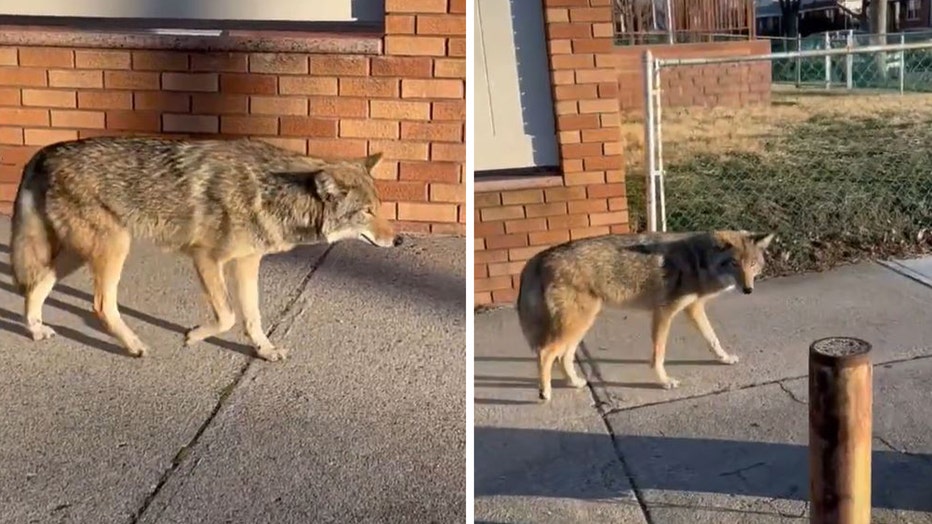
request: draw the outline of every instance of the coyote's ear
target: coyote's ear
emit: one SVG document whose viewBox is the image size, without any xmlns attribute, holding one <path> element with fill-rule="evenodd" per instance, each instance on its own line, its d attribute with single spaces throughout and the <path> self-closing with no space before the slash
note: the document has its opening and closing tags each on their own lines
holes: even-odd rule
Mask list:
<svg viewBox="0 0 932 524">
<path fill-rule="evenodd" d="M 314 188 L 318 196 L 326 200 L 343 195 L 343 190 L 337 183 L 333 176 L 329 173 L 323 170 L 319 170 L 311 174 Z"/>
<path fill-rule="evenodd" d="M 775 237 L 774 233 L 763 233 L 759 234 L 751 235 L 751 239 L 758 248 L 762 249 L 766 249 L 770 244 Z"/>
<path fill-rule="evenodd" d="M 383 154 L 382 152 L 378 152 L 367 156 L 364 160 L 363 163 L 367 171 L 370 171 L 381 161 Z"/>
</svg>

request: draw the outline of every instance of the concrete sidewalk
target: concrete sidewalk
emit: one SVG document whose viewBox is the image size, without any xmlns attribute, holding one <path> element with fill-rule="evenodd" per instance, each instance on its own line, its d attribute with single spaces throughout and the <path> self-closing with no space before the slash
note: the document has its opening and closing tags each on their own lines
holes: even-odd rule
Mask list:
<svg viewBox="0 0 932 524">
<path fill-rule="evenodd" d="M 932 522 L 929 482 L 932 477 L 932 357 L 932 324 L 929 313 L 932 288 L 878 264 L 866 263 L 829 272 L 759 282 L 754 295 L 728 294 L 708 306 L 709 315 L 725 348 L 742 358 L 736 366 L 718 365 L 685 317 L 676 319 L 667 350 L 667 372 L 682 381 L 679 389 L 668 391 L 654 387 L 650 367 L 649 313 L 620 310 L 605 310 L 577 355 L 592 387 L 580 391 L 564 388 L 561 374 L 554 373 L 554 399 L 548 406 L 537 403 L 536 360 L 522 338 L 513 309 L 495 310 L 476 318 L 475 414 L 476 434 L 476 520 L 486 522 L 759 523 L 808 521 L 808 451 L 807 362 L 809 344 L 820 337 L 838 335 L 861 337 L 874 345 L 874 386 L 873 523 Z M 932 278 L 932 262 L 910 262 L 909 267 Z"/>
<path fill-rule="evenodd" d="M 210 340 L 192 348 L 183 348 L 183 330 L 202 321 L 208 313 L 189 262 L 141 244 L 135 246 L 121 283 L 120 304 L 125 320 L 153 350 L 145 359 L 128 358 L 100 329 L 91 311 L 88 274 L 83 270 L 57 286 L 46 306 L 46 321 L 60 333 L 55 339 L 33 344 L 21 323 L 22 299 L 12 293 L 7 261 L 0 262 L 0 343 L 4 356 L 0 372 L 0 523 L 378 522 L 458 522 L 465 517 L 465 243 L 462 238 L 410 238 L 403 247 L 386 251 L 350 241 L 330 248 L 306 248 L 264 259 L 260 284 L 265 325 L 274 343 L 292 349 L 288 361 L 273 363 L 253 360 L 239 324 L 221 340 Z M 8 239 L 9 221 L 0 221 L 0 238 Z"/>
</svg>

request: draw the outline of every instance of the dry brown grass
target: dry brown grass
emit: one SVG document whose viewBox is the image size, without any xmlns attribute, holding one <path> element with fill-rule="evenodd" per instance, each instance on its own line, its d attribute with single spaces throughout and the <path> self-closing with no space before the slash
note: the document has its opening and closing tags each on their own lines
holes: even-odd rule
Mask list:
<svg viewBox="0 0 932 524">
<path fill-rule="evenodd" d="M 771 104 L 739 108 L 725 107 L 662 108 L 661 138 L 665 163 L 683 162 L 698 154 L 713 154 L 737 151 L 758 153 L 770 141 L 814 117 L 821 117 L 840 122 L 851 120 L 878 119 L 886 120 L 893 124 L 913 124 L 932 120 L 932 94 L 920 93 L 899 95 L 888 91 L 866 93 L 862 91 L 852 94 L 836 91 L 800 90 L 775 86 Z M 627 169 L 632 175 L 643 168 L 644 157 L 644 135 L 643 120 L 628 119 L 622 121 L 622 134 Z"/>
</svg>

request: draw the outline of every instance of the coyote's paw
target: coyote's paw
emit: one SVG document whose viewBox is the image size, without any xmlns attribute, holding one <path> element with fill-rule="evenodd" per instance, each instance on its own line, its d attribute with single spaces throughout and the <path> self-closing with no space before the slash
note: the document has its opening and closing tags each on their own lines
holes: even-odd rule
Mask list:
<svg viewBox="0 0 932 524">
<path fill-rule="evenodd" d="M 661 387 L 666 390 L 678 388 L 680 384 L 679 380 L 671 378 L 667 378 L 666 381 L 662 382 Z"/>
<path fill-rule="evenodd" d="M 256 356 L 261 359 L 272 362 L 283 360 L 287 358 L 288 350 L 271 346 L 269 347 L 260 347 L 256 349 Z"/>
<path fill-rule="evenodd" d="M 143 357 L 147 355 L 149 351 L 148 347 L 140 341 L 137 340 L 130 343 L 127 347 L 127 351 L 131 356 L 139 358 Z"/>
<path fill-rule="evenodd" d="M 542 403 L 546 403 L 550 401 L 551 399 L 551 390 L 547 389 L 547 390 L 540 389 L 542 390 L 539 390 L 539 399 Z"/>
<path fill-rule="evenodd" d="M 577 377 L 575 381 L 571 379 L 568 382 L 571 387 L 577 389 L 581 389 L 587 386 L 588 384 L 587 380 Z"/>
<path fill-rule="evenodd" d="M 734 354 L 728 354 L 719 357 L 719 361 L 727 365 L 731 365 L 735 364 L 739 362 L 739 357 Z"/>
<path fill-rule="evenodd" d="M 38 324 L 29 327 L 31 334 L 34 341 L 39 341 L 50 338 L 54 337 L 56 333 L 54 329 L 44 324 Z"/>
</svg>

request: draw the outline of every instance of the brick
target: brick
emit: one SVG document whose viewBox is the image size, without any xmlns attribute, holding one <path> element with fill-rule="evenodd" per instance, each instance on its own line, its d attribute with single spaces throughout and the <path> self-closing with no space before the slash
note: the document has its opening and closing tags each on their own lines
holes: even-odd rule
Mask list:
<svg viewBox="0 0 932 524">
<path fill-rule="evenodd" d="M 586 200 L 574 201 L 568 202 L 568 211 L 570 214 L 583 213 L 594 213 L 607 211 L 608 208 L 606 199 L 588 199 Z"/>
<path fill-rule="evenodd" d="M 0 127 L 0 144 L 15 145 L 19 145 L 23 144 L 23 129 L 20 127 Z M 0 151 L 0 163 L 12 163 L 5 152 L 6 148 L 2 148 Z"/>
<path fill-rule="evenodd" d="M 0 108 L 0 121 L 3 125 L 24 126 L 45 126 L 49 125 L 49 111 L 45 109 L 7 108 Z"/>
<path fill-rule="evenodd" d="M 133 108 L 141 110 L 155 110 L 182 113 L 190 111 L 191 106 L 190 95 L 183 93 L 177 93 L 157 91 L 149 91 L 147 92 L 136 92 L 133 96 Z"/>
<path fill-rule="evenodd" d="M 103 75 L 101 71 L 97 70 L 50 70 L 48 73 L 48 82 L 51 87 L 90 88 L 98 88 L 103 87 Z"/>
<path fill-rule="evenodd" d="M 50 107 L 66 107 L 71 108 L 76 107 L 76 91 L 64 90 L 36 89 L 22 89 L 22 105 L 27 106 Z"/>
<path fill-rule="evenodd" d="M 613 99 L 601 99 L 597 100 L 579 100 L 579 113 L 605 113 L 614 112 L 619 110 L 619 104 L 617 100 Z"/>
<path fill-rule="evenodd" d="M 623 167 L 624 161 L 622 157 L 618 155 L 606 155 L 602 156 L 584 159 L 584 170 L 589 171 L 619 169 Z"/>
<path fill-rule="evenodd" d="M 386 158 L 398 160 L 427 160 L 429 153 L 429 147 L 427 143 L 397 141 L 388 141 L 380 140 L 378 141 L 370 141 L 369 148 L 372 151 L 382 151 Z"/>
<path fill-rule="evenodd" d="M 559 131 L 577 130 L 584 129 L 592 129 L 600 127 L 600 121 L 597 115 L 559 115 L 556 120 L 556 126 Z"/>
<path fill-rule="evenodd" d="M 309 112 L 310 116 L 329 117 L 358 118 L 364 118 L 368 117 L 368 104 L 366 99 L 360 98 L 316 97 L 311 97 L 309 100 Z"/>
<path fill-rule="evenodd" d="M 0 182 L 7 184 L 16 184 L 21 180 L 23 169 L 19 166 L 0 165 Z M 4 191 L 4 197 L 8 194 Z"/>
<path fill-rule="evenodd" d="M 401 127 L 401 138 L 405 140 L 422 140 L 434 142 L 462 142 L 463 138 L 464 126 L 460 123 L 438 123 L 416 122 L 402 122 Z"/>
<path fill-rule="evenodd" d="M 431 78 L 433 70 L 433 62 L 431 58 L 425 57 L 373 57 L 371 63 L 371 76 L 385 76 L 405 78 Z"/>
<path fill-rule="evenodd" d="M 336 78 L 314 77 L 294 77 L 284 76 L 279 79 L 279 90 L 281 94 L 290 95 L 338 95 L 338 81 Z"/>
<path fill-rule="evenodd" d="M 274 117 L 260 116 L 251 116 L 223 115 L 220 121 L 220 131 L 225 134 L 248 135 L 277 135 L 279 131 L 279 125 L 278 118 Z"/>
<path fill-rule="evenodd" d="M 570 241 L 570 236 L 569 231 L 539 231 L 529 233 L 529 241 L 532 246 L 550 246 Z"/>
<path fill-rule="evenodd" d="M 263 94 L 270 95 L 277 94 L 278 84 L 277 77 L 269 75 L 245 74 L 230 73 L 220 75 L 220 88 L 223 93 L 228 94 Z"/>
<path fill-rule="evenodd" d="M 429 187 L 429 191 L 430 201 L 439 202 L 465 203 L 466 199 L 466 189 L 465 184 L 444 184 L 432 183 Z"/>
<path fill-rule="evenodd" d="M 387 55 L 406 56 L 446 56 L 446 39 L 441 37 L 423 36 L 391 35 L 387 35 L 384 39 L 385 51 Z"/>
<path fill-rule="evenodd" d="M 613 184 L 606 184 L 594 185 L 587 188 L 588 198 L 604 198 L 625 196 L 625 185 L 620 183 Z"/>
<path fill-rule="evenodd" d="M 0 66 L 18 66 L 18 50 L 14 47 L 0 47 Z"/>
<path fill-rule="evenodd" d="M 563 202 L 552 202 L 554 203 L 533 204 L 524 206 L 527 218 L 558 216 L 567 214 L 567 205 Z"/>
<path fill-rule="evenodd" d="M 141 131 L 157 132 L 161 130 L 160 116 L 159 112 L 130 111 L 116 110 L 106 112 L 106 128 L 114 130 Z"/>
<path fill-rule="evenodd" d="M 385 16 L 385 34 L 413 34 L 415 31 L 415 16 L 411 15 L 389 15 L 391 14 Z"/>
<path fill-rule="evenodd" d="M 383 160 L 372 169 L 371 173 L 374 178 L 384 180 L 399 180 L 398 175 L 398 162 L 385 161 Z M 372 153 L 377 153 L 377 151 L 372 151 Z"/>
<path fill-rule="evenodd" d="M 494 207 L 501 206 L 501 192 L 474 192 L 474 205 L 477 210 L 486 207 Z M 477 220 L 479 215 L 477 213 Z"/>
<path fill-rule="evenodd" d="M 108 89 L 158 90 L 160 87 L 160 79 L 158 73 L 142 72 L 104 71 L 104 85 Z"/>
<path fill-rule="evenodd" d="M 304 55 L 280 53 L 254 53 L 249 56 L 249 71 L 256 73 L 291 74 L 308 74 L 308 57 Z"/>
<path fill-rule="evenodd" d="M 256 139 L 286 150 L 293 151 L 303 154 L 307 154 L 307 140 L 295 138 L 261 137 L 257 137 Z"/>
<path fill-rule="evenodd" d="M 452 57 L 458 57 L 462 58 L 466 57 L 466 38 L 449 38 L 447 45 L 447 56 Z"/>
<path fill-rule="evenodd" d="M 598 97 L 598 89 L 596 85 L 572 85 L 570 86 L 554 86 L 554 97 L 556 101 L 570 100 L 593 99 Z"/>
<path fill-rule="evenodd" d="M 399 80 L 391 78 L 343 78 L 339 80 L 339 96 L 379 98 L 396 98 L 399 94 Z"/>
<path fill-rule="evenodd" d="M 447 10 L 447 0 L 385 0 L 385 13 L 445 13 Z"/>
<path fill-rule="evenodd" d="M 308 155 L 326 158 L 335 158 L 362 157 L 367 155 L 367 140 L 357 139 L 314 138 L 308 141 Z"/>
<path fill-rule="evenodd" d="M 370 103 L 370 117 L 378 119 L 409 120 L 429 120 L 431 115 L 431 106 L 429 102 L 411 101 L 392 101 L 372 100 Z"/>
<path fill-rule="evenodd" d="M 466 14 L 466 0 L 449 0 L 448 12 L 452 14 Z"/>
<path fill-rule="evenodd" d="M 39 147 L 35 146 L 20 146 L 18 145 L 14 147 L 9 146 L 0 148 L 0 163 L 16 165 L 22 166 L 38 151 Z M 22 142 L 22 131 L 20 134 L 20 142 Z"/>
<path fill-rule="evenodd" d="M 605 182 L 605 174 L 601 171 L 597 171 L 595 172 L 581 172 L 565 173 L 564 180 L 565 184 L 569 186 L 580 185 L 600 184 Z"/>
<path fill-rule="evenodd" d="M 340 120 L 340 126 L 339 136 L 343 137 L 358 138 L 399 138 L 399 123 L 394 121 L 384 120 Z"/>
<path fill-rule="evenodd" d="M 434 69 L 434 76 L 438 78 L 458 78 L 462 79 L 466 77 L 466 64 L 465 60 L 448 58 L 450 59 L 439 59 L 435 60 Z"/>
<path fill-rule="evenodd" d="M 516 275 L 520 273 L 525 264 L 519 261 L 520 262 L 508 262 L 492 264 L 489 264 L 487 268 L 490 276 L 495 277 Z"/>
<path fill-rule="evenodd" d="M 588 214 L 575 214 L 577 215 L 556 216 L 547 218 L 549 230 L 560 230 L 573 228 L 586 227 L 589 225 L 589 218 Z"/>
<path fill-rule="evenodd" d="M 309 56 L 309 69 L 311 75 L 324 76 L 365 76 L 369 74 L 369 61 L 367 57 L 361 56 L 319 55 Z"/>
<path fill-rule="evenodd" d="M 435 182 L 455 183 L 460 181 L 460 165 L 455 163 L 427 162 L 423 163 L 417 162 L 401 162 L 399 166 L 399 178 L 403 180 L 419 180 Z"/>
<path fill-rule="evenodd" d="M 522 190 L 504 191 L 501 196 L 503 205 L 530 204 L 543 203 L 544 199 L 544 194 L 542 189 L 524 189 Z"/>
<path fill-rule="evenodd" d="M 185 91 L 208 92 L 213 92 L 218 90 L 219 84 L 218 75 L 214 73 L 162 73 L 162 89 L 170 91 Z"/>
<path fill-rule="evenodd" d="M 587 238 L 597 236 L 606 235 L 610 233 L 610 229 L 605 226 L 596 226 L 587 228 L 571 229 L 570 231 L 571 239 L 575 240 L 583 238 Z"/>
<path fill-rule="evenodd" d="M 466 34 L 466 16 L 448 15 L 444 15 L 418 15 L 416 21 L 416 32 L 420 35 L 440 35 L 463 36 Z"/>
<path fill-rule="evenodd" d="M 500 220 L 521 219 L 525 218 L 525 211 L 523 206 L 519 205 L 513 205 L 509 206 L 489 207 L 479 209 L 479 214 L 483 222 L 495 221 Z"/>
<path fill-rule="evenodd" d="M 474 236 L 477 238 L 488 236 L 504 234 L 504 222 L 500 221 L 486 223 L 480 222 L 475 223 L 474 228 Z M 505 259 L 507 261 L 507 254 Z"/>
<path fill-rule="evenodd" d="M 383 202 L 379 211 L 379 215 L 387 219 L 392 220 L 397 219 L 396 203 L 392 202 Z"/>
<path fill-rule="evenodd" d="M 132 92 L 116 91 L 82 91 L 77 93 L 77 107 L 83 109 L 130 109 L 133 107 Z"/>
<path fill-rule="evenodd" d="M 261 96 L 251 96 L 249 104 L 249 111 L 253 114 L 276 115 L 308 115 L 308 104 L 306 99 L 300 98 L 273 97 Z"/>
<path fill-rule="evenodd" d="M 17 106 L 21 104 L 21 93 L 19 89 L 13 88 L 0 88 L 0 106 Z"/>
<path fill-rule="evenodd" d="M 466 156 L 466 149 L 465 144 L 439 143 L 433 143 L 431 146 L 431 150 L 430 159 L 436 161 L 459 162 L 465 162 Z"/>
<path fill-rule="evenodd" d="M 561 187 L 559 188 L 548 188 L 544 190 L 545 198 L 545 202 L 560 202 L 570 200 L 579 200 L 587 198 L 586 188 L 582 187 Z"/>
<path fill-rule="evenodd" d="M 67 110 L 51 110 L 51 123 L 52 127 L 59 127 L 79 129 L 79 128 L 90 129 L 101 129 L 105 127 L 105 118 L 103 112 L 95 111 Z"/>
<path fill-rule="evenodd" d="M 376 180 L 376 185 L 377 191 L 381 199 L 385 201 L 399 202 L 403 201 L 412 202 L 422 202 L 427 200 L 427 185 L 420 182 L 406 182 L 383 180 Z"/>
<path fill-rule="evenodd" d="M 511 288 L 511 280 L 510 276 L 501 276 L 485 279 L 475 279 L 474 288 L 477 292 L 497 290 L 498 289 Z"/>
<path fill-rule="evenodd" d="M 466 117 L 466 107 L 465 100 L 458 100 L 456 101 L 436 101 L 432 102 L 432 120 L 444 120 L 465 121 Z"/>
<path fill-rule="evenodd" d="M 457 206 L 449 204 L 427 203 L 398 202 L 398 219 L 403 220 L 437 222 L 456 222 L 457 218 Z"/>
<path fill-rule="evenodd" d="M 248 111 L 249 98 L 244 95 L 236 95 L 212 93 L 214 94 L 194 94 L 191 96 L 192 104 L 192 112 L 196 113 L 213 114 L 246 114 Z"/>
<path fill-rule="evenodd" d="M 74 67 L 74 54 L 71 49 L 63 48 L 23 47 L 19 49 L 19 65 L 26 67 L 44 67 L 67 68 Z"/>
<path fill-rule="evenodd" d="M 503 262 L 508 261 L 508 252 L 506 248 L 501 250 L 492 250 L 476 251 L 474 254 L 474 259 L 476 263 L 486 263 Z"/>
<path fill-rule="evenodd" d="M 192 133 L 217 133 L 219 129 L 219 117 L 210 115 L 163 114 L 162 117 L 163 131 L 167 132 Z"/>
<path fill-rule="evenodd" d="M 575 81 L 580 84 L 597 83 L 617 83 L 619 80 L 617 71 L 613 69 L 593 69 L 589 70 L 575 70 Z"/>
<path fill-rule="evenodd" d="M 488 271 L 488 265 L 484 264 L 474 264 L 474 272 L 473 279 L 480 278 L 486 278 L 489 276 Z"/>
<path fill-rule="evenodd" d="M 75 67 L 83 69 L 113 69 L 117 70 L 126 69 L 130 69 L 131 65 L 130 53 L 125 51 L 89 50 L 75 50 Z"/>
<path fill-rule="evenodd" d="M 246 53 L 220 52 L 209 52 L 205 53 L 192 53 L 190 56 L 190 70 L 193 72 L 246 72 L 248 69 L 248 59 Z"/>
<path fill-rule="evenodd" d="M 160 51 L 134 51 L 132 54 L 132 67 L 134 70 L 147 71 L 157 71 L 161 72 L 170 71 L 184 71 L 188 70 L 188 55 L 182 52 Z"/>
<path fill-rule="evenodd" d="M 628 213 L 625 211 L 619 211 L 615 212 L 595 213 L 590 215 L 590 222 L 592 226 L 599 226 L 625 224 L 628 223 Z"/>
<path fill-rule="evenodd" d="M 26 145 L 42 146 L 59 142 L 78 139 L 77 131 L 71 130 L 34 129 L 26 129 L 24 132 L 24 141 Z"/>
<path fill-rule="evenodd" d="M 464 86 L 463 81 L 459 80 L 441 79 L 402 79 L 401 86 L 402 98 L 463 98 L 464 94 Z"/>
<path fill-rule="evenodd" d="M 307 117 L 287 116 L 281 117 L 281 125 L 280 134 L 288 136 L 318 137 L 325 138 L 337 137 L 338 127 L 338 120 Z"/>
<path fill-rule="evenodd" d="M 502 249 L 526 247 L 528 244 L 528 238 L 527 234 L 522 233 L 518 234 L 509 234 L 497 236 L 490 236 L 485 238 L 485 244 L 488 249 Z"/>
</svg>

